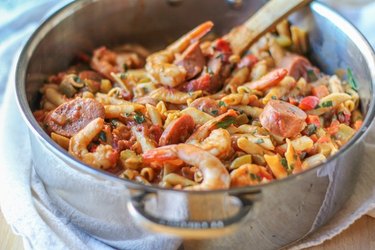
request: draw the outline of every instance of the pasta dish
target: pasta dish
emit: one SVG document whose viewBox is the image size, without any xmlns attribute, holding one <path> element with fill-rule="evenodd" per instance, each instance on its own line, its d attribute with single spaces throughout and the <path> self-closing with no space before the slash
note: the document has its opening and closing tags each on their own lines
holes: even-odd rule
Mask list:
<svg viewBox="0 0 375 250">
<path fill-rule="evenodd" d="M 359 101 L 356 82 L 350 69 L 338 71 L 333 75 L 325 74 L 307 59 L 308 41 L 306 32 L 284 20 L 271 32 L 262 37 L 242 55 L 233 52 L 230 39 L 226 36 L 217 38 L 211 31 L 214 23 L 208 21 L 198 26 L 164 49 L 153 53 L 136 44 L 128 44 L 112 49 L 101 47 L 96 49 L 90 54 L 81 53 L 69 69 L 49 77 L 40 90 L 41 94 L 40 109 L 34 111 L 34 116 L 51 138 L 78 160 L 97 169 L 102 169 L 123 178 L 149 185 L 157 185 L 168 188 L 195 190 L 222 189 L 260 184 L 280 179 L 303 171 L 325 161 L 347 143 L 360 127 L 363 119 L 358 107 Z"/>
</svg>

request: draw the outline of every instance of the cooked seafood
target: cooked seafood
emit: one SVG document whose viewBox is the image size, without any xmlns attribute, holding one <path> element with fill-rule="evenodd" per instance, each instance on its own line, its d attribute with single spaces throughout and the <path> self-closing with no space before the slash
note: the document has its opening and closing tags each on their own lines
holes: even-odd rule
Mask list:
<svg viewBox="0 0 375 250">
<path fill-rule="evenodd" d="M 223 37 L 212 40 L 202 38 L 213 29 L 213 23 L 208 21 L 200 25 L 161 51 L 150 53 L 139 45 L 130 44 L 111 49 L 100 47 L 93 52 L 90 62 L 85 61 L 51 77 L 41 89 L 42 97 L 39 110 L 34 111 L 34 116 L 52 138 L 73 156 L 91 167 L 105 170 L 124 178 L 147 185 L 158 185 L 169 188 L 193 190 L 222 189 L 265 183 L 299 173 L 325 161 L 346 144 L 361 126 L 363 118 L 359 109 L 359 98 L 355 78 L 349 68 L 346 78 L 326 75 L 301 54 L 307 50 L 306 32 L 283 21 L 276 31 L 265 35 L 242 55 L 234 53 L 233 45 Z"/>
</svg>

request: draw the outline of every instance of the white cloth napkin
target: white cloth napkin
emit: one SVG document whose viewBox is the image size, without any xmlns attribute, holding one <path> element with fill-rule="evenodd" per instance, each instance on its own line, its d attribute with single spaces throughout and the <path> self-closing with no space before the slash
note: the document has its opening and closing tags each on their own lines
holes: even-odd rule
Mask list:
<svg viewBox="0 0 375 250">
<path fill-rule="evenodd" d="M 10 62 L 16 52 L 38 23 L 41 16 L 57 2 L 46 1 L 32 8 L 31 12 L 22 12 L 22 16 L 29 16 L 33 22 L 27 25 L 25 20 L 10 22 L 7 26 L 19 27 L 17 31 L 0 46 L 0 53 L 1 63 L 0 80 L 11 72 L 0 113 L 0 205 L 5 218 L 15 233 L 21 235 L 26 249 L 146 249 L 175 249 L 179 246 L 180 241 L 157 235 L 148 234 L 136 227 L 128 234 L 136 234 L 140 237 L 129 238 L 129 240 L 120 242 L 112 241 L 103 242 L 82 231 L 67 218 L 63 216 L 50 200 L 44 188 L 43 184 L 33 170 L 30 146 L 27 128 L 16 105 L 13 79 L 14 69 L 9 71 Z M 341 232 L 363 215 L 375 207 L 375 171 L 371 163 L 371 153 L 375 152 L 375 129 L 371 130 L 366 138 L 366 145 L 359 179 L 352 196 L 343 209 L 323 228 L 294 245 L 291 249 L 299 249 L 320 244 L 324 241 L 333 237 Z M 375 13 L 375 3 L 361 13 L 356 15 L 356 21 L 362 28 L 373 27 L 366 18 L 371 10 Z M 98 230 L 103 228 L 109 231 L 114 229 L 98 222 L 89 222 L 82 218 L 83 223 L 97 223 Z M 0 25 L 0 42 L 3 30 L 8 28 Z M 375 39 L 375 34 L 368 33 L 370 37 Z"/>
</svg>

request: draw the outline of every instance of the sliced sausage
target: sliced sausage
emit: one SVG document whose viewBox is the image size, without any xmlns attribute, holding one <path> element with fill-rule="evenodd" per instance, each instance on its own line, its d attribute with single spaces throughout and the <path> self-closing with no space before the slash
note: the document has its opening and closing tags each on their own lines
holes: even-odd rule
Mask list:
<svg viewBox="0 0 375 250">
<path fill-rule="evenodd" d="M 303 77 L 308 80 L 308 75 L 307 70 L 313 70 L 317 75 L 320 71 L 315 67 L 313 67 L 309 60 L 306 58 L 302 56 L 294 54 L 290 54 L 284 57 L 283 57 L 279 64 L 277 66 L 281 68 L 284 68 L 288 70 L 288 75 L 291 76 L 296 80 L 298 80 L 302 77 Z"/>
<path fill-rule="evenodd" d="M 194 42 L 196 43 L 191 44 L 183 53 L 180 58 L 176 60 L 175 64 L 184 67 L 187 73 L 186 78 L 187 80 L 191 79 L 197 75 L 201 72 L 205 64 L 205 59 L 203 54 L 200 48 L 199 42 Z"/>
<path fill-rule="evenodd" d="M 288 138 L 295 136 L 302 131 L 305 125 L 306 113 L 297 107 L 289 103 L 282 101 L 276 100 L 272 100 L 267 103 L 264 109 L 259 118 L 262 125 L 265 128 L 271 133 L 275 135 Z"/>
<path fill-rule="evenodd" d="M 159 140 L 159 146 L 163 146 L 173 144 L 177 144 L 183 142 L 185 142 L 187 138 L 191 135 L 194 129 L 195 124 L 193 118 L 189 115 L 184 114 L 184 115 L 173 121 L 169 124 L 162 134 Z"/>
<path fill-rule="evenodd" d="M 61 135 L 68 137 L 72 136 L 78 132 L 83 128 L 90 122 L 95 119 L 99 117 L 104 119 L 105 111 L 103 105 L 97 101 L 93 99 L 85 98 L 78 98 L 62 104 L 55 109 L 46 116 L 45 120 L 45 124 L 49 132 L 54 132 Z"/>
</svg>

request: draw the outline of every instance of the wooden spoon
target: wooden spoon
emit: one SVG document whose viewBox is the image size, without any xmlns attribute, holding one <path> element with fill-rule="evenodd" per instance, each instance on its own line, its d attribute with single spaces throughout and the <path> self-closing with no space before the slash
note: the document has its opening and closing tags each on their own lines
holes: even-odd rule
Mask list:
<svg viewBox="0 0 375 250">
<path fill-rule="evenodd" d="M 289 15 L 293 12 L 311 2 L 313 0 L 270 0 L 260 9 L 243 24 L 242 25 L 232 29 L 226 37 L 230 44 L 233 52 L 240 55 L 254 43 L 259 38 L 277 25 L 279 21 L 280 21 Z"/>
</svg>

